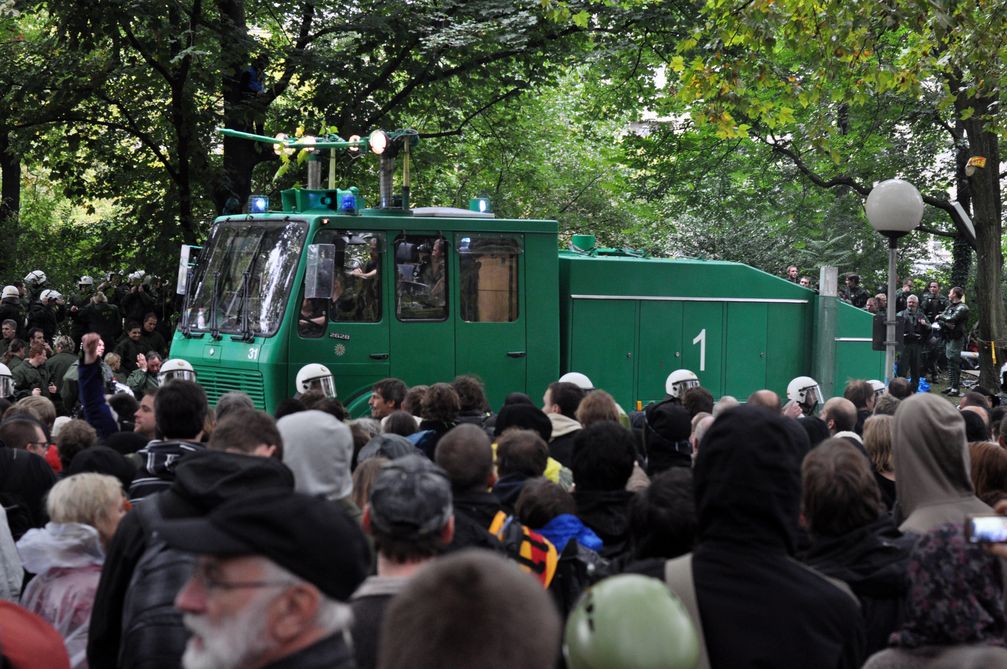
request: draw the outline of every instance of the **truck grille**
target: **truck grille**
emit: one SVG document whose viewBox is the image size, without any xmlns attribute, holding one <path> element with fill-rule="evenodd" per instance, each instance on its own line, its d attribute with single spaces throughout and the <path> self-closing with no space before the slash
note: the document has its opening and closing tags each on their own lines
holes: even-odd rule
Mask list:
<svg viewBox="0 0 1007 669">
<path fill-rule="evenodd" d="M 263 382 L 261 373 L 257 371 L 245 371 L 224 369 L 217 367 L 209 367 L 195 366 L 198 383 L 205 389 L 210 406 L 214 405 L 221 395 L 229 391 L 241 391 L 247 393 L 252 399 L 256 407 L 263 408 L 265 404 Z"/>
</svg>

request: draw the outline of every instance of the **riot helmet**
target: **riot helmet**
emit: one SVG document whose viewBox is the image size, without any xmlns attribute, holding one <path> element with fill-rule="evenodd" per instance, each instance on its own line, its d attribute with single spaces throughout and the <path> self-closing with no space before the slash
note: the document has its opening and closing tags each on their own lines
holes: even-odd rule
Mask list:
<svg viewBox="0 0 1007 669">
<path fill-rule="evenodd" d="M 188 361 L 178 358 L 173 358 L 163 362 L 158 375 L 158 382 L 161 386 L 169 381 L 179 379 L 181 380 L 196 381 L 196 374 L 194 369 Z"/>
<path fill-rule="evenodd" d="M 295 384 L 298 393 L 304 393 L 315 388 L 319 389 L 327 398 L 334 398 L 337 396 L 335 384 L 333 377 L 329 369 L 324 365 L 317 363 L 311 363 L 304 366 L 298 371 Z"/>
<path fill-rule="evenodd" d="M 804 414 L 809 415 L 814 412 L 815 408 L 824 401 L 819 384 L 813 378 L 806 376 L 795 377 L 788 385 L 787 390 L 787 397 L 801 406 Z"/>
<path fill-rule="evenodd" d="M 667 395 L 680 400 L 688 389 L 700 386 L 700 382 L 697 376 L 691 371 L 687 369 L 678 369 L 669 374 L 666 380 L 665 388 Z"/>
</svg>

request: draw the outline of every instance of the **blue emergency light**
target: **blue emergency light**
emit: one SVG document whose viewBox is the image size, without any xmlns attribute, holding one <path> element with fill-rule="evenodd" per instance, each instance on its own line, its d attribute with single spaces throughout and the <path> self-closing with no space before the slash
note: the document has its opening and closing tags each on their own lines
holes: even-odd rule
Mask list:
<svg viewBox="0 0 1007 669">
<path fill-rule="evenodd" d="M 264 213 L 268 211 L 269 205 L 269 200 L 268 196 L 262 195 L 250 195 L 248 202 L 248 213 Z"/>
</svg>

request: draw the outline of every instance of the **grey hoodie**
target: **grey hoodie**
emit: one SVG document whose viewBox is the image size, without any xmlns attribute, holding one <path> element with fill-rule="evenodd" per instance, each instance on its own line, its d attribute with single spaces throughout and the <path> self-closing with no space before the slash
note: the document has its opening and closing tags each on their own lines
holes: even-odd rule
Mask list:
<svg viewBox="0 0 1007 669">
<path fill-rule="evenodd" d="M 893 433 L 893 447 L 897 500 L 896 520 L 901 531 L 923 534 L 946 522 L 962 523 L 967 514 L 990 514 L 994 511 L 975 496 L 970 476 L 970 463 L 963 419 L 951 403 L 942 398 L 925 393 L 917 393 L 901 403 L 895 415 Z"/>
<path fill-rule="evenodd" d="M 285 416 L 276 423 L 283 440 L 283 462 L 293 471 L 296 491 L 310 495 L 321 496 L 334 501 L 348 496 L 352 490 L 352 482 L 350 466 L 353 449 L 353 439 L 350 429 L 330 414 L 313 409 Z"/>
</svg>

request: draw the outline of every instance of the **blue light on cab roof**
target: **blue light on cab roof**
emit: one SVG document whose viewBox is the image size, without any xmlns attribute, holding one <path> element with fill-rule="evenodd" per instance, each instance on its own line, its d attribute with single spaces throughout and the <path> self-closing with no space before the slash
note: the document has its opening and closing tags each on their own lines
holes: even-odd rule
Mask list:
<svg viewBox="0 0 1007 669">
<path fill-rule="evenodd" d="M 248 206 L 248 213 L 264 213 L 268 211 L 269 207 L 269 200 L 268 196 L 262 195 L 253 195 L 249 197 Z"/>
</svg>

